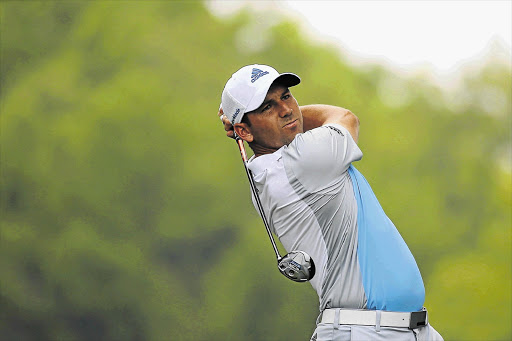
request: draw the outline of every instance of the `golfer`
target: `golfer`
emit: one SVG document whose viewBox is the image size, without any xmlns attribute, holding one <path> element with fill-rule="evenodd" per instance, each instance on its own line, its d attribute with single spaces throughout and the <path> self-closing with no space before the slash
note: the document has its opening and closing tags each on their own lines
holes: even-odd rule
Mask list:
<svg viewBox="0 0 512 341">
<path fill-rule="evenodd" d="M 365 178 L 353 165 L 363 155 L 358 145 L 359 119 L 347 109 L 326 105 L 313 105 L 299 106 L 289 88 L 300 83 L 300 78 L 292 73 L 279 73 L 271 66 L 255 64 L 242 67 L 228 80 L 222 93 L 222 104 L 218 114 L 229 137 L 234 137 L 234 132 L 250 146 L 254 154 L 247 164 L 254 178 L 271 230 L 279 239 L 287 251 L 302 250 L 311 255 L 316 265 L 316 274 L 310 282 L 319 296 L 320 312 L 312 340 L 443 340 L 438 332 L 429 325 L 427 312 L 424 308 L 425 291 L 420 271 L 409 249 L 394 225 L 386 215 Z"/>
</svg>

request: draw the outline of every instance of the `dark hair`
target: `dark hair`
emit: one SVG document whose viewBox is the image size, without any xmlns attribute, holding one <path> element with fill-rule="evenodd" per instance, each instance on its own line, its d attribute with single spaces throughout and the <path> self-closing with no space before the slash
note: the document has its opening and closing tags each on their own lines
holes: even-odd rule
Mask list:
<svg viewBox="0 0 512 341">
<path fill-rule="evenodd" d="M 251 126 L 251 124 L 249 118 L 247 114 L 245 114 L 242 118 L 241 122 L 247 124 L 250 128 Z"/>
</svg>

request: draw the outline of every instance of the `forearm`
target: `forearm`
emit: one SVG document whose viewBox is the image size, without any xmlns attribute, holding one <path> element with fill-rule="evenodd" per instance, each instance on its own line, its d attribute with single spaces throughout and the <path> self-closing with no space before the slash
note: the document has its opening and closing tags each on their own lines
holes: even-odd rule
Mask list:
<svg viewBox="0 0 512 341">
<path fill-rule="evenodd" d="M 315 104 L 313 105 L 300 106 L 303 117 L 304 132 L 305 131 L 316 128 L 329 123 L 336 123 L 341 125 L 349 131 L 356 143 L 358 142 L 359 122 L 359 118 L 349 110 L 339 107 L 327 105 Z"/>
</svg>

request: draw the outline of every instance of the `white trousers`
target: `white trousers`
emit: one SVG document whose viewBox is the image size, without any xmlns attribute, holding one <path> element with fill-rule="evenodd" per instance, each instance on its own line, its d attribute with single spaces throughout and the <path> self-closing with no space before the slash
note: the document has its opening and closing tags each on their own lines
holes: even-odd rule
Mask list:
<svg viewBox="0 0 512 341">
<path fill-rule="evenodd" d="M 429 325 L 411 330 L 407 328 L 382 327 L 377 331 L 376 326 L 348 325 L 336 325 L 332 323 L 327 324 L 319 323 L 310 341 L 390 341 L 443 341 L 442 337 L 433 327 Z"/>
</svg>

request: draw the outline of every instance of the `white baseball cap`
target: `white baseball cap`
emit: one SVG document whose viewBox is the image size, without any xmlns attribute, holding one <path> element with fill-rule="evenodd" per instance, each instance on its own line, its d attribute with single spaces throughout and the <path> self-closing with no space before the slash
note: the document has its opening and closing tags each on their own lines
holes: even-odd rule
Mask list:
<svg viewBox="0 0 512 341">
<path fill-rule="evenodd" d="M 225 115 L 232 124 L 240 123 L 244 114 L 258 108 L 263 102 L 271 85 L 277 80 L 284 85 L 289 87 L 294 86 L 300 83 L 300 78 L 296 75 L 292 73 L 279 73 L 271 66 L 259 64 L 248 65 L 243 67 L 233 74 L 226 84 L 222 94 L 222 102 L 221 106 Z"/>
</svg>

